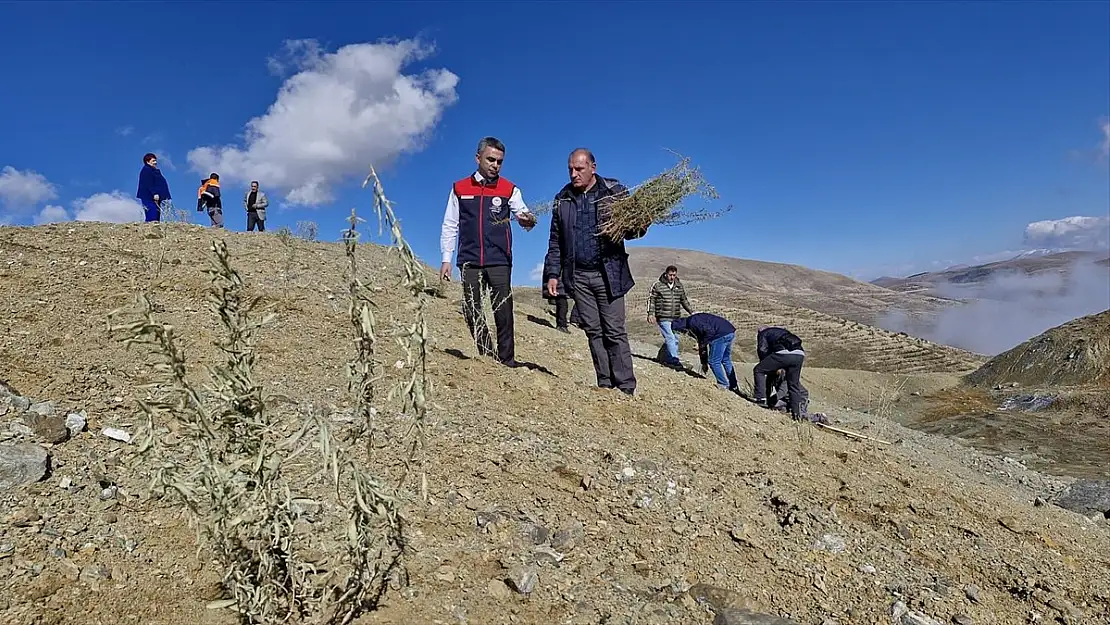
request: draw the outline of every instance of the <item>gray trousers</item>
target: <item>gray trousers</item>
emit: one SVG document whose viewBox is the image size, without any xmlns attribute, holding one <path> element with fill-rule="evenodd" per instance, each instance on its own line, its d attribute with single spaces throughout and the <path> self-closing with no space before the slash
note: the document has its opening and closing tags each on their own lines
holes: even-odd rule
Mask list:
<svg viewBox="0 0 1110 625">
<path fill-rule="evenodd" d="M 218 228 L 224 228 L 224 218 L 221 208 L 210 207 L 206 209 L 211 221 L 211 226 Z"/>
<path fill-rule="evenodd" d="M 573 284 L 575 311 L 579 317 L 580 325 L 588 338 L 598 386 L 604 388 L 617 388 L 626 392 L 634 392 L 636 385 L 631 352 L 625 323 L 626 315 L 624 297 L 611 298 L 603 275 L 597 271 L 575 271 Z"/>
</svg>

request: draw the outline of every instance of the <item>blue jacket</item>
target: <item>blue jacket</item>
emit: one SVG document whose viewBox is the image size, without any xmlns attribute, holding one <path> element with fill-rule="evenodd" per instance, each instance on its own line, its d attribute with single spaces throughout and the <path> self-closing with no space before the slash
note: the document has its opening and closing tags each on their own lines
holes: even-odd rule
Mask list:
<svg viewBox="0 0 1110 625">
<path fill-rule="evenodd" d="M 726 319 L 710 313 L 696 313 L 688 317 L 676 319 L 671 322 L 671 328 L 673 332 L 685 332 L 697 338 L 699 345 L 705 345 L 719 338 L 735 333 L 735 327 Z"/>
<path fill-rule="evenodd" d="M 544 281 L 557 277 L 567 293 L 573 293 L 575 252 L 574 247 L 574 227 L 576 219 L 575 203 L 573 199 L 573 188 L 568 183 L 555 197 L 555 208 L 553 213 L 547 253 L 544 264 Z M 640 238 L 646 234 L 645 230 L 625 233 L 622 241 L 613 241 L 606 238 L 600 238 L 600 253 L 604 278 L 611 298 L 620 298 L 629 292 L 635 284 L 628 262 L 628 256 L 623 241 Z M 605 204 L 628 194 L 628 189 L 617 180 L 598 176 L 596 184 L 598 188 L 598 198 L 596 208 L 599 212 L 599 226 L 605 222 Z"/>
<path fill-rule="evenodd" d="M 153 196 L 158 195 L 160 200 L 166 200 L 171 199 L 168 183 L 159 169 L 146 164 L 144 164 L 139 176 L 138 187 L 136 197 L 147 202 L 153 202 Z"/>
</svg>

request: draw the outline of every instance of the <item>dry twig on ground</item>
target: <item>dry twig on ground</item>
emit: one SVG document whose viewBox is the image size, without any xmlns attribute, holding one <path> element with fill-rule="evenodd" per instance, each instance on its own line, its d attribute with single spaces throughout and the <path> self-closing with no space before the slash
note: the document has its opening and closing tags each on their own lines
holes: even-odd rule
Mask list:
<svg viewBox="0 0 1110 625">
<path fill-rule="evenodd" d="M 630 190 L 626 196 L 618 197 L 601 207 L 605 214 L 598 216 L 602 224 L 598 234 L 614 240 L 621 240 L 630 232 L 642 231 L 653 225 L 680 225 L 714 219 L 731 210 L 731 205 L 719 211 L 692 210 L 682 204 L 689 198 L 700 197 L 711 201 L 719 198 L 715 189 L 707 183 L 698 168 L 690 166 L 690 158 L 682 157 L 675 166 Z"/>
</svg>

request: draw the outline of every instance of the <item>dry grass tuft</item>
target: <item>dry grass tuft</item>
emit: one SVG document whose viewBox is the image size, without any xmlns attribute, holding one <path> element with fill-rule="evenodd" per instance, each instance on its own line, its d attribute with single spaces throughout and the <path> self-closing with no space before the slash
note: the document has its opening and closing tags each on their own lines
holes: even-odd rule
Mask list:
<svg viewBox="0 0 1110 625">
<path fill-rule="evenodd" d="M 731 205 L 719 211 L 692 210 L 682 205 L 687 199 L 695 196 L 710 200 L 720 199 L 717 192 L 704 178 L 698 168 L 690 166 L 690 158 L 682 157 L 675 166 L 630 190 L 629 194 L 607 203 L 599 234 L 618 241 L 624 238 L 626 233 L 641 231 L 653 225 L 680 225 L 714 219 L 731 210 Z"/>
<path fill-rule="evenodd" d="M 171 200 L 164 200 L 160 208 L 160 220 L 164 222 L 175 223 L 191 223 L 191 216 L 190 212 L 182 208 L 178 208 Z"/>
</svg>

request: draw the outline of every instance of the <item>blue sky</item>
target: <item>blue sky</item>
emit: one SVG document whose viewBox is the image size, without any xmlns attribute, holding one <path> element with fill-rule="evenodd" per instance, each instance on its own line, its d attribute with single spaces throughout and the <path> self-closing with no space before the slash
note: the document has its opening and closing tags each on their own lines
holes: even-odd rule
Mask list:
<svg viewBox="0 0 1110 625">
<path fill-rule="evenodd" d="M 0 201 L 0 220 L 30 225 L 48 205 L 47 218 L 116 213 L 134 194 L 143 152 L 158 152 L 178 206 L 192 208 L 202 171 L 220 170 L 231 195 L 228 226 L 244 228 L 237 201 L 245 182 L 257 177 L 273 199 L 269 229 L 304 219 L 318 222 L 323 238 L 335 238 L 351 205 L 369 210 L 370 196 L 357 188 L 369 160 L 383 164 L 384 182 L 418 255 L 438 263 L 439 226 L 450 183 L 472 171 L 474 146 L 483 135 L 496 135 L 509 146 L 503 175 L 521 186 L 526 199 L 549 197 L 566 182 L 566 153 L 582 144 L 595 150 L 601 174 L 635 184 L 672 164 L 667 148 L 691 156 L 734 210 L 720 221 L 654 230 L 640 242 L 816 267 L 866 277 L 915 271 L 1069 241 L 1105 241 L 1101 229 L 1110 227 L 1110 189 L 1103 124 L 1110 113 L 1110 2 L 603 3 L 98 3 L 9 3 L 0 22 L 0 55 L 19 60 L 18 78 L 0 101 Z M 536 230 L 516 237 L 516 282 L 526 284 L 546 245 L 547 219 Z M 1076 216 L 1094 216 L 1095 235 L 1047 224 L 1044 236 L 1023 240 L 1028 223 Z M 245 136 L 246 123 L 257 117 L 253 136 Z"/>
</svg>

